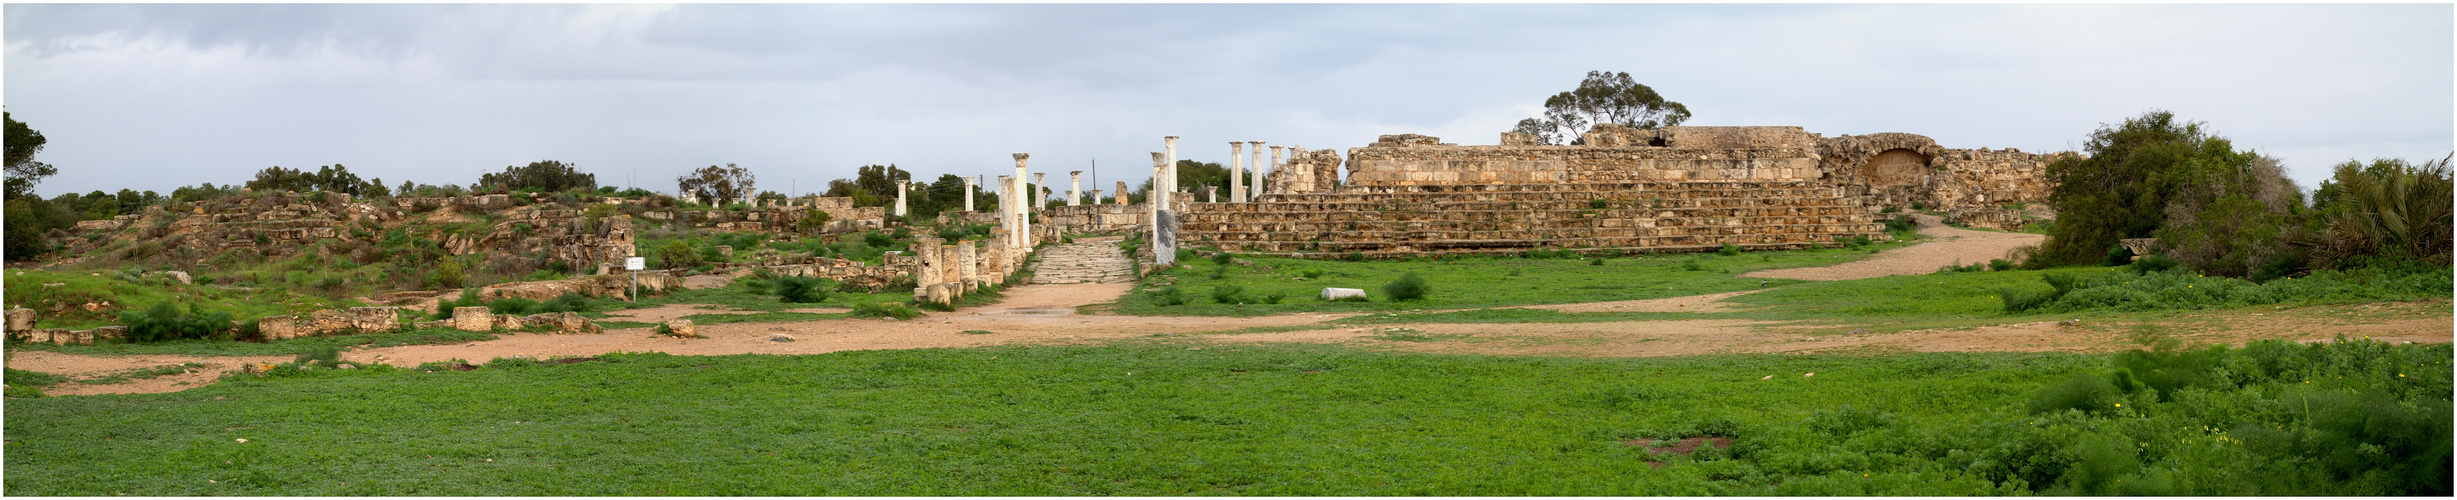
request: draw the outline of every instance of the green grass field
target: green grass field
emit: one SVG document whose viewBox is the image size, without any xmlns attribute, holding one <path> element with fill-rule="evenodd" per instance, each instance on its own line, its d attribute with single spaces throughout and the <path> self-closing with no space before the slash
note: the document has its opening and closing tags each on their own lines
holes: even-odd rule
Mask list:
<svg viewBox="0 0 2457 500">
<path fill-rule="evenodd" d="M 1763 269 L 1824 266 L 1866 258 L 1875 252 L 1909 243 L 1893 242 L 1852 249 L 1745 252 L 1737 255 L 1701 254 L 1652 254 L 1607 258 L 1466 257 L 1446 259 L 1331 261 L 1236 255 L 1251 265 L 1222 264 L 1208 258 L 1180 260 L 1186 267 L 1161 271 L 1147 279 L 1113 308 L 1119 314 L 1144 315 L 1251 316 L 1292 312 L 1377 311 L 1468 308 L 1646 299 L 1737 291 L 1788 285 L 1799 280 L 1744 278 L 1737 275 Z M 1388 301 L 1381 287 L 1407 273 L 1417 273 L 1433 290 L 1424 300 Z M 1365 302 L 1326 302 L 1318 299 L 1321 288 L 1364 288 L 1372 299 Z M 1223 285 L 1241 288 L 1248 303 L 1221 303 L 1212 296 Z M 1176 305 L 1162 305 L 1154 295 L 1166 286 L 1175 286 L 1189 301 Z M 1271 293 L 1284 297 L 1277 305 L 1258 302 Z"/>
<path fill-rule="evenodd" d="M 841 352 L 816 356 L 615 354 L 568 365 L 502 359 L 472 372 L 369 369 L 237 380 L 176 393 L 7 400 L 7 494 L 26 495 L 1505 495 L 2447 494 L 2450 347 L 2348 342 L 2322 346 L 2265 343 L 2231 351 L 2109 358 L 2054 354 L 1926 354 L 1879 356 L 1751 356 L 1602 360 L 1379 353 L 1314 346 L 1216 347 L 1154 340 L 1099 346 Z M 1736 445 L 1686 456 L 1650 453 L 1627 440 L 1695 436 L 1733 437 Z"/>
</svg>

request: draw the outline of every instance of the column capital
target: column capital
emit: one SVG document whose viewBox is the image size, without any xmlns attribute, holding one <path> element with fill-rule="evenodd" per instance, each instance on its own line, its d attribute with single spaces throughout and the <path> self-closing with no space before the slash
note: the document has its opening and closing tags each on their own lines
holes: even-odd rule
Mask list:
<svg viewBox="0 0 2457 500">
<path fill-rule="evenodd" d="M 1084 171 L 1078 170 L 1074 171 L 1070 171 L 1070 176 L 1078 176 Z"/>
<path fill-rule="evenodd" d="M 1166 162 L 1165 154 L 1162 152 L 1152 152 L 1151 154 L 1155 167 L 1165 166 Z"/>
<path fill-rule="evenodd" d="M 1029 153 L 1018 152 L 1011 154 L 1012 158 L 1020 163 L 1029 158 Z"/>
<path fill-rule="evenodd" d="M 1265 141 L 1255 140 L 1257 141 L 1247 141 L 1251 144 L 1257 146 L 1255 147 L 1259 147 L 1265 143 Z"/>
</svg>

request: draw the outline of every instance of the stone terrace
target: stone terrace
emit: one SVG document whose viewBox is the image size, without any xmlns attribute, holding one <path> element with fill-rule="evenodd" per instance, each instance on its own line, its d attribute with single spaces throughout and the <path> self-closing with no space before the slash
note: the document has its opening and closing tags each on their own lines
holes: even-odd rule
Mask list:
<svg viewBox="0 0 2457 500">
<path fill-rule="evenodd" d="M 1260 203 L 1191 203 L 1179 226 L 1186 241 L 1239 252 L 1336 258 L 1352 252 L 1371 257 L 1403 257 L 1418 254 L 1517 254 L 1536 247 L 1584 251 L 1664 252 L 1710 250 L 1727 243 L 1754 250 L 1802 248 L 1858 235 L 1881 240 L 1889 237 L 1867 207 L 1835 186 L 1799 181 L 1731 181 L 1723 182 L 1637 182 L 1602 184 L 1523 184 L 1387 186 L 1349 186 L 1335 193 L 1265 195 Z"/>
</svg>

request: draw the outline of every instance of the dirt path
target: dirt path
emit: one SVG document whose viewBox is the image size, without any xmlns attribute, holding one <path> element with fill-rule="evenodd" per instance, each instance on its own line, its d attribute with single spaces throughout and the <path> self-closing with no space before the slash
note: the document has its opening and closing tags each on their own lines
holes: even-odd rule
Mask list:
<svg viewBox="0 0 2457 500">
<path fill-rule="evenodd" d="M 1939 217 L 1923 214 L 1913 214 L 1920 225 L 1919 233 L 1930 240 L 1919 244 L 1885 251 L 1867 259 L 1824 267 L 1763 270 L 1742 274 L 1742 277 L 1780 278 L 1816 281 L 1832 281 L 1902 275 L 1931 273 L 1947 265 L 1985 263 L 1992 259 L 2004 258 L 2009 250 L 2022 245 L 2037 245 L 2044 241 L 2045 235 L 1967 230 L 1944 225 Z"/>
</svg>

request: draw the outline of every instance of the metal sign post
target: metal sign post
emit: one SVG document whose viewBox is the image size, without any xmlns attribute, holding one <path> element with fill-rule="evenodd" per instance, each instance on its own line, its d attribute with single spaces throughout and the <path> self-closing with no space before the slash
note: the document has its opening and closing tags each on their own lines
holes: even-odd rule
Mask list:
<svg viewBox="0 0 2457 500">
<path fill-rule="evenodd" d="M 636 302 L 638 290 L 637 285 L 637 272 L 644 269 L 645 265 L 645 261 L 644 257 L 628 257 L 625 262 L 625 266 L 626 270 L 631 271 L 632 280 L 631 291 L 629 298 L 631 302 Z"/>
</svg>

